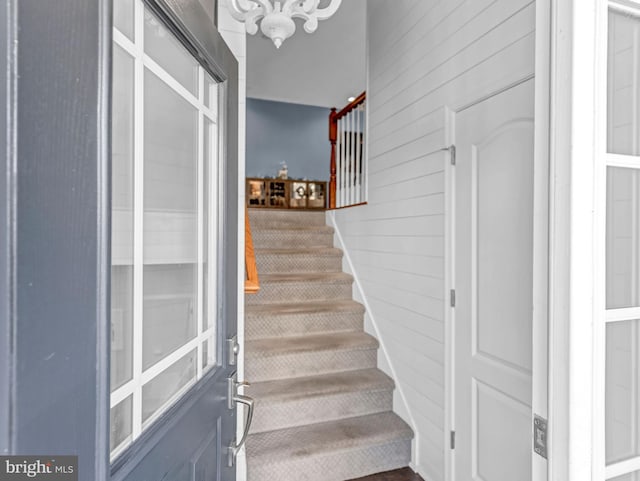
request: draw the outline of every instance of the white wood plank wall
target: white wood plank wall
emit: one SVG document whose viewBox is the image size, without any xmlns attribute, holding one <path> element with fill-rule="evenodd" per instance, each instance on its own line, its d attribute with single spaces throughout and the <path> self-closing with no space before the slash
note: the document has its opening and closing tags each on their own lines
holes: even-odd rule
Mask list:
<svg viewBox="0 0 640 481">
<path fill-rule="evenodd" d="M 386 350 L 379 355 L 381 369 L 395 372 L 397 386 L 394 409 L 408 421 L 413 420 L 417 438 L 413 466 L 428 481 L 443 481 L 447 471 L 445 457 L 449 454 L 445 383 L 445 326 L 449 286 L 445 286 L 446 247 L 445 228 L 445 171 L 449 156 L 440 150 L 449 143 L 446 108 L 456 111 L 532 76 L 534 71 L 535 2 L 527 0 L 369 0 L 367 18 L 369 50 L 367 99 L 369 112 L 368 149 L 368 205 L 335 212 L 335 221 L 370 309 L 367 327 L 373 333 L 372 320 L 376 324 Z"/>
</svg>

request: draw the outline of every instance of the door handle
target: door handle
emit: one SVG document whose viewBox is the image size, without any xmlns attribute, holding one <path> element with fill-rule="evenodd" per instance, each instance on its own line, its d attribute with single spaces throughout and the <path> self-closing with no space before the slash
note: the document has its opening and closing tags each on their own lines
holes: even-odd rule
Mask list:
<svg viewBox="0 0 640 481">
<path fill-rule="evenodd" d="M 254 399 L 244 395 L 236 395 L 233 400 L 238 403 L 245 404 L 248 408 L 247 416 L 245 421 L 244 432 L 239 442 L 233 444 L 229 449 L 228 466 L 231 467 L 234 465 L 237 454 L 245 443 L 248 436 L 253 417 L 254 409 Z"/>
<path fill-rule="evenodd" d="M 237 454 L 245 443 L 248 436 L 254 413 L 254 399 L 248 396 L 236 393 L 239 386 L 248 386 L 249 382 L 236 382 L 236 372 L 228 379 L 229 387 L 229 408 L 232 409 L 239 403 L 247 406 L 248 410 L 245 422 L 244 431 L 240 441 L 236 443 L 235 440 L 228 448 L 228 467 L 233 467 Z"/>
</svg>

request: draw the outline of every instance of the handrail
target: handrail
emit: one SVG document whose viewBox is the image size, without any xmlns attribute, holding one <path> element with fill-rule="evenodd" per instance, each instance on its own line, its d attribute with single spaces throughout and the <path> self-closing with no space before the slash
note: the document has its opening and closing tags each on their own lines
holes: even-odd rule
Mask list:
<svg viewBox="0 0 640 481">
<path fill-rule="evenodd" d="M 245 281 L 245 293 L 253 294 L 258 292 L 260 288 L 259 280 L 254 248 L 253 244 L 252 235 L 248 210 L 245 205 L 245 270 L 246 274 Z"/>
<path fill-rule="evenodd" d="M 363 92 L 346 106 L 342 109 L 336 114 L 336 120 L 344 116 L 356 108 L 356 107 L 365 102 L 366 98 L 366 92 L 367 91 Z"/>
<path fill-rule="evenodd" d="M 363 173 L 365 167 L 361 163 L 364 159 L 363 146 L 360 145 L 361 137 L 364 133 L 364 119 L 362 114 L 365 108 L 366 92 L 364 92 L 339 111 L 332 107 L 329 119 L 329 140 L 331 144 L 330 176 L 329 187 L 329 209 L 333 209 L 364 204 L 363 197 L 364 178 Z M 349 192 L 344 199 L 337 199 L 338 185 L 338 176 L 342 176 L 339 185 Z M 354 119 L 354 113 L 360 114 Z M 337 163 L 341 164 L 339 169 Z M 358 188 L 354 188 L 356 183 Z"/>
</svg>

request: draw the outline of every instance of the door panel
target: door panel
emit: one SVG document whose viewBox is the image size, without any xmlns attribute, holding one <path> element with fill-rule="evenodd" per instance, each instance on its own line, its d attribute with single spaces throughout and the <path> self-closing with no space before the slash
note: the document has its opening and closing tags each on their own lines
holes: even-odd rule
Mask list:
<svg viewBox="0 0 640 481">
<path fill-rule="evenodd" d="M 237 63 L 198 0 L 115 0 L 114 50 L 132 57 L 135 67 L 131 81 L 118 86 L 113 102 L 126 97 L 121 90 L 133 83 L 131 105 L 134 148 L 119 144 L 123 127 L 114 117 L 114 135 L 113 220 L 113 260 L 117 274 L 124 266 L 133 271 L 130 290 L 134 293 L 129 324 L 120 321 L 127 309 L 118 305 L 119 289 L 112 298 L 112 328 L 112 353 L 130 345 L 121 338 L 128 333 L 133 339 L 133 375 L 123 377 L 122 386 L 112 386 L 112 406 L 124 398 L 127 409 L 112 418 L 112 423 L 120 422 L 112 439 L 123 443 L 111 465 L 111 479 L 133 481 L 234 481 L 235 467 L 229 465 L 227 454 L 235 439 L 236 409 L 228 407 L 228 380 L 236 371 L 228 340 L 236 335 L 237 313 Z M 134 20 L 128 31 L 120 10 L 133 12 Z"/>
<path fill-rule="evenodd" d="M 471 107 L 456 116 L 456 137 L 458 152 L 456 163 L 456 261 L 455 391 L 456 435 L 455 467 L 457 480 L 507 481 L 531 479 L 532 326 L 533 284 L 533 161 L 534 157 L 533 84 L 531 80 Z"/>
<path fill-rule="evenodd" d="M 235 335 L 237 311 L 237 64 L 198 0 L 145 0 L 224 89 L 220 107 L 227 123 L 219 138 L 225 161 L 219 177 L 226 187 L 218 224 L 212 234 L 224 245 L 218 263 L 220 285 L 206 290 L 219 299 L 218 309 L 204 322 L 216 325 L 216 337 L 202 354 L 205 359 L 215 352 L 217 364 L 188 389 L 112 466 L 109 461 L 110 347 L 119 351 L 112 374 L 116 389 L 131 381 L 132 364 L 143 362 L 132 358 L 132 345 L 122 341 L 124 333 L 131 330 L 132 305 L 126 295 L 131 289 L 130 259 L 135 253 L 110 242 L 112 225 L 124 230 L 131 224 L 132 199 L 123 194 L 113 205 L 109 183 L 116 179 L 131 179 L 126 156 L 141 145 L 138 136 L 120 141 L 123 149 L 112 152 L 110 97 L 121 98 L 132 71 L 142 66 L 131 60 L 121 85 L 110 76 L 115 57 L 124 57 L 125 51 L 112 48 L 112 12 L 126 42 L 134 42 L 132 1 L 126 0 L 113 11 L 111 0 L 58 0 L 52 3 L 35 0 L 9 0 L 2 3 L 0 18 L 6 34 L 1 44 L 20 45 L 6 56 L 8 98 L 4 105 L 8 158 L 0 192 L 5 202 L 0 229 L 1 298 L 0 343 L 4 348 L 0 371 L 2 383 L 0 409 L 0 447 L 4 454 L 78 456 L 79 481 L 132 480 L 235 479 L 234 469 L 227 467 L 225 448 L 235 438 L 235 410 L 227 407 L 226 379 L 234 372 L 226 339 Z M 139 420 L 132 419 L 132 412 L 142 413 L 130 395 L 123 395 L 116 404 L 114 443 L 123 443 Z M 130 121 L 129 112 L 114 113 L 114 137 L 120 135 Z M 110 308 L 110 287 L 124 306 L 114 316 Z M 110 283 L 112 260 L 118 260 L 121 282 Z M 121 208 L 125 215 L 112 217 L 111 207 Z M 118 154 L 124 163 L 114 162 L 112 154 Z"/>
</svg>

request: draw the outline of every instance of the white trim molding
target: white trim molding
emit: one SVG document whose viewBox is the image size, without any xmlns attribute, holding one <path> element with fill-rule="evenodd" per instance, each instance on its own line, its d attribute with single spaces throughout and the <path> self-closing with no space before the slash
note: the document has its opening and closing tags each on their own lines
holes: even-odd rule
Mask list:
<svg viewBox="0 0 640 481">
<path fill-rule="evenodd" d="M 597 255 L 595 201 L 598 197 L 597 179 L 598 169 L 598 94 L 602 80 L 597 68 L 601 52 L 595 48 L 600 26 L 599 15 L 603 2 L 599 0 L 552 0 L 551 19 L 550 202 L 550 254 L 549 258 L 550 280 L 550 330 L 549 334 L 550 378 L 549 433 L 550 450 L 549 471 L 551 481 L 596 481 L 594 443 L 594 404 L 596 384 L 594 377 L 594 348 L 598 304 L 595 290 L 599 273 L 596 264 Z"/>
</svg>

